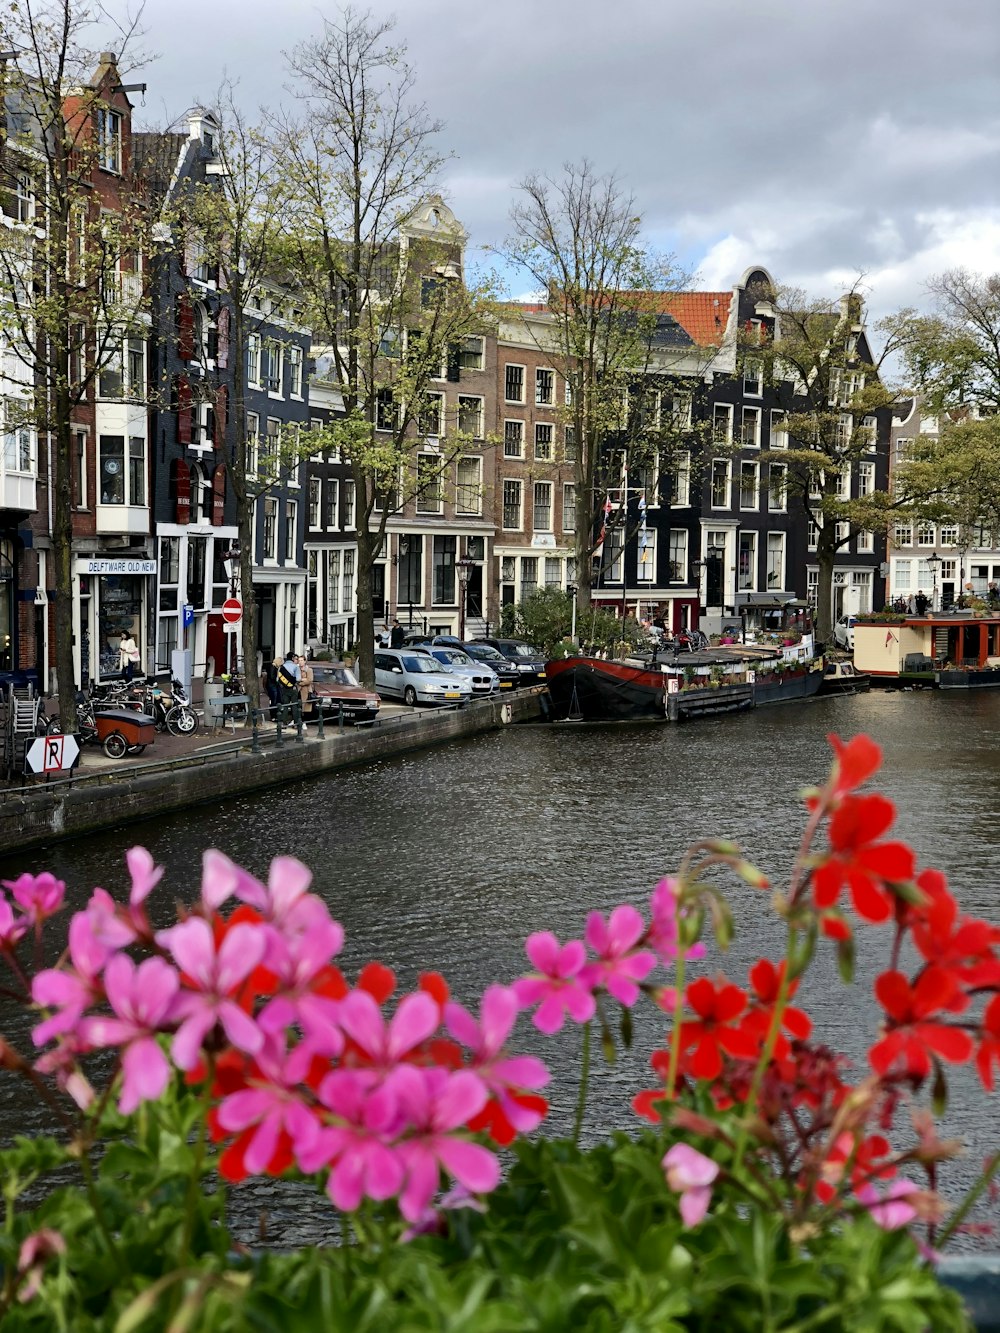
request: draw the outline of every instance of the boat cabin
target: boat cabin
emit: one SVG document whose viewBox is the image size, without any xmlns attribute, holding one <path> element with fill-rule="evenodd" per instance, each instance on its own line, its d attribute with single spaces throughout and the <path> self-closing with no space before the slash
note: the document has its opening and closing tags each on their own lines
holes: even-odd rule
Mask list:
<svg viewBox="0 0 1000 1333">
<path fill-rule="evenodd" d="M 945 684 L 942 675 L 958 680 L 963 677 L 966 684 L 986 683 L 994 672 L 1000 684 L 1000 615 L 976 615 L 971 611 L 929 613 L 922 617 L 900 616 L 894 619 L 858 620 L 854 626 L 854 665 L 860 671 L 870 673 L 875 682 L 891 683 L 908 681 Z"/>
</svg>

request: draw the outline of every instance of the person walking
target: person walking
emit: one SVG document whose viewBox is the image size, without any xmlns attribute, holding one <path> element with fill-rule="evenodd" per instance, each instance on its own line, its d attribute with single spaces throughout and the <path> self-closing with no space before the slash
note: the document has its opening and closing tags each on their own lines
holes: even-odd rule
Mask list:
<svg viewBox="0 0 1000 1333">
<path fill-rule="evenodd" d="M 404 643 L 405 633 L 398 619 L 394 619 L 390 635 L 390 646 L 395 649 L 402 647 Z"/>
<path fill-rule="evenodd" d="M 297 659 L 300 674 L 299 695 L 301 701 L 303 720 L 313 715 L 315 705 L 312 696 L 312 692 L 314 681 L 314 672 L 305 655 L 299 655 Z"/>
<path fill-rule="evenodd" d="M 276 676 L 281 717 L 284 724 L 290 722 L 292 717 L 291 706 L 298 694 L 300 679 L 300 670 L 294 653 L 288 652 L 277 669 Z"/>
</svg>

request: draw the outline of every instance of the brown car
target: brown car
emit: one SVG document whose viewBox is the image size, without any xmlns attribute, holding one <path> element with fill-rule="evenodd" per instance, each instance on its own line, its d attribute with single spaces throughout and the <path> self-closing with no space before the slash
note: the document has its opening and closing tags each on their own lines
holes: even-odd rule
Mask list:
<svg viewBox="0 0 1000 1333">
<path fill-rule="evenodd" d="M 352 670 L 341 662 L 323 662 L 314 660 L 310 663 L 313 673 L 312 696 L 325 719 L 337 720 L 342 710 L 344 722 L 361 723 L 371 723 L 377 717 L 381 702 L 379 694 L 360 685 Z"/>
</svg>

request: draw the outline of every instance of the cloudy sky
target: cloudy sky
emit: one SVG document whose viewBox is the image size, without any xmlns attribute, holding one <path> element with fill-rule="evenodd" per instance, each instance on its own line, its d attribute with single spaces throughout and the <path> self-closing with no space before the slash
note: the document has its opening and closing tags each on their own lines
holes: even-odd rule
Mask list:
<svg viewBox="0 0 1000 1333">
<path fill-rule="evenodd" d="M 703 288 L 729 287 L 751 263 L 764 263 L 778 281 L 805 287 L 814 297 L 831 297 L 863 271 L 874 314 L 905 304 L 926 305 L 926 278 L 956 264 L 984 272 L 1000 271 L 1000 4 L 995 0 L 491 0 L 372 0 L 376 15 L 395 14 L 428 109 L 445 123 L 440 145 L 455 152 L 443 183 L 449 201 L 479 247 L 502 240 L 517 182 L 529 172 L 557 172 L 563 162 L 588 156 L 601 172 L 615 171 L 634 193 L 650 242 L 677 255 Z M 160 55 L 147 69 L 146 123 L 165 124 L 197 100 L 210 100 L 224 71 L 238 80 L 243 101 L 271 105 L 287 96 L 280 52 L 319 31 L 321 10 L 314 0 L 147 0 L 144 21 L 149 49 Z"/>
</svg>

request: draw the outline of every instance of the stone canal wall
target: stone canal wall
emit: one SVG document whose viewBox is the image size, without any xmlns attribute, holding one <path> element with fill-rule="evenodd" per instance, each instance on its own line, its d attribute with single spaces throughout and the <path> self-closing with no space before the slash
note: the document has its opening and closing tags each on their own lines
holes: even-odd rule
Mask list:
<svg viewBox="0 0 1000 1333">
<path fill-rule="evenodd" d="M 288 731 L 280 748 L 271 734 L 264 738 L 259 754 L 250 750 L 250 735 L 179 759 L 105 769 L 42 785 L 0 791 L 0 855 L 33 849 L 147 818 L 358 765 L 362 765 L 501 728 L 513 722 L 536 720 L 540 715 L 539 690 L 533 688 L 498 700 L 479 700 L 460 710 L 424 710 L 401 713 L 363 728 L 328 729 L 322 741 L 310 729 L 301 743 Z"/>
</svg>

